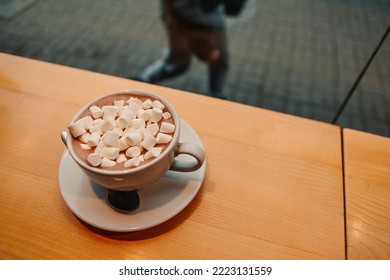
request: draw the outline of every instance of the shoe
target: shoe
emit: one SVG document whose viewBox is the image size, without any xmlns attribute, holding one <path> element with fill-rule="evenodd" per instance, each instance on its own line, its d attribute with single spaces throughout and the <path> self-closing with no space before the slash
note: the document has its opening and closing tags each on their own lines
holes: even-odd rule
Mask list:
<svg viewBox="0 0 390 280">
<path fill-rule="evenodd" d="M 153 84 L 179 75 L 186 71 L 188 67 L 186 65 L 182 66 L 179 66 L 167 63 L 162 60 L 159 60 L 147 67 L 136 79 L 140 81 L 149 83 L 153 83 Z"/>
</svg>

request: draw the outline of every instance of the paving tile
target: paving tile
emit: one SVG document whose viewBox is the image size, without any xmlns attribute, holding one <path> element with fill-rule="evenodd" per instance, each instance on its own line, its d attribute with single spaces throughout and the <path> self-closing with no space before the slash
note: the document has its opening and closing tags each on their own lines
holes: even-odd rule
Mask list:
<svg viewBox="0 0 390 280">
<path fill-rule="evenodd" d="M 0 19 L 3 18 L 9 18 L 16 15 L 36 2 L 38 0 L 4 0 L 0 1 Z"/>
</svg>

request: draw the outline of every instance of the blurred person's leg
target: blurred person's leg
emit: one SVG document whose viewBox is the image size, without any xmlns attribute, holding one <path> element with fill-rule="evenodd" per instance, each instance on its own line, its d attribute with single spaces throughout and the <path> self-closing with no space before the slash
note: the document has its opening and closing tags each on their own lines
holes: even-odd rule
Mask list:
<svg viewBox="0 0 390 280">
<path fill-rule="evenodd" d="M 225 92 L 226 79 L 228 74 L 229 58 L 228 51 L 226 33 L 224 29 L 218 31 L 213 34 L 213 39 L 215 47 L 213 51 L 210 53 L 209 60 L 209 88 L 212 96 L 224 99 L 227 99 Z"/>
<path fill-rule="evenodd" d="M 226 99 L 227 99 L 227 97 L 225 93 L 225 88 L 228 70 L 228 62 L 226 57 L 219 56 L 221 57 L 214 62 L 209 64 L 209 88 L 212 96 L 219 98 Z"/>
<path fill-rule="evenodd" d="M 172 0 L 161 0 L 162 19 L 166 31 L 169 47 L 164 53 L 162 58 L 159 59 L 150 65 L 139 74 L 138 79 L 145 82 L 154 83 L 167 79 L 175 77 L 183 73 L 189 68 L 191 61 L 191 52 L 189 51 L 188 44 L 186 37 L 186 26 L 183 25 L 181 21 L 177 19 L 172 9 Z"/>
<path fill-rule="evenodd" d="M 184 49 L 187 49 L 202 61 L 208 64 L 208 76 L 209 92 L 212 96 L 226 99 L 225 90 L 225 86 L 228 70 L 228 51 L 225 18 L 224 1 L 216 1 L 182 0 L 165 0 L 166 3 L 171 3 L 171 6 L 167 5 L 168 9 L 166 15 L 172 14 L 173 17 L 166 16 L 167 22 L 171 21 L 176 23 L 176 27 L 180 34 L 184 37 L 183 44 Z M 170 14 L 168 8 L 171 7 Z"/>
<path fill-rule="evenodd" d="M 161 3 L 163 21 L 167 34 L 169 48 L 163 57 L 149 66 L 139 75 L 138 79 L 145 82 L 156 83 L 160 81 L 180 75 L 189 68 L 191 61 L 191 55 L 193 54 L 202 61 L 208 64 L 209 68 L 209 90 L 211 95 L 215 97 L 226 99 L 225 91 L 225 85 L 228 69 L 228 51 L 225 25 L 223 21 L 215 25 L 209 24 L 209 25 L 191 22 L 189 18 L 185 18 L 177 14 L 173 9 L 172 0 L 162 0 Z M 185 6 L 189 3 L 182 1 L 181 4 Z M 193 11 L 195 16 L 197 11 Z M 185 12 L 190 12 L 190 9 Z"/>
<path fill-rule="evenodd" d="M 208 27 L 195 30 L 191 32 L 191 36 L 189 36 L 190 48 L 193 53 L 202 61 L 208 64 L 209 78 L 209 90 L 211 95 L 219 98 L 226 99 L 225 91 L 225 87 L 228 71 L 228 58 L 229 60 L 226 33 L 225 28 Z"/>
</svg>

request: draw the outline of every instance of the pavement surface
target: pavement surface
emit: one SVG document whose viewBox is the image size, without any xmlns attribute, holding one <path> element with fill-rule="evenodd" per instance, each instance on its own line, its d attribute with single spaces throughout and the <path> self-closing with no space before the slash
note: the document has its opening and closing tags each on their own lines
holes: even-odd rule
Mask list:
<svg viewBox="0 0 390 280">
<path fill-rule="evenodd" d="M 331 122 L 344 98 L 390 24 L 390 0 L 248 0 L 245 8 L 239 17 L 227 18 L 230 54 L 231 54 L 227 92 L 228 100 L 326 122 Z M 3 52 L 122 77 L 133 77 L 161 56 L 167 45 L 165 33 L 160 18 L 159 0 L 117 0 L 113 1 L 103 0 L 0 0 L 0 52 Z M 338 125 L 390 137 L 390 34 L 380 49 L 337 123 Z M 190 70 L 181 76 L 161 83 L 161 85 L 202 94 L 209 95 L 207 83 L 208 78 L 206 65 L 194 58 Z"/>
</svg>

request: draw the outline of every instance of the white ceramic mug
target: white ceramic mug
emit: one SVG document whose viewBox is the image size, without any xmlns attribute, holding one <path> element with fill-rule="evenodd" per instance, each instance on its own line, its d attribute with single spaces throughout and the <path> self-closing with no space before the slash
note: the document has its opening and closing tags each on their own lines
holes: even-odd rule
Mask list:
<svg viewBox="0 0 390 280">
<path fill-rule="evenodd" d="M 73 137 L 69 131 L 62 132 L 61 137 L 70 154 L 75 161 L 87 175 L 91 180 L 108 189 L 118 191 L 137 191 L 150 185 L 159 179 L 169 170 L 184 172 L 190 172 L 199 169 L 202 165 L 205 159 L 205 154 L 203 148 L 194 143 L 188 142 L 179 143 L 180 129 L 180 119 L 174 107 L 166 100 L 162 97 L 154 93 L 145 91 L 135 90 L 123 90 L 108 94 L 93 100 L 84 106 L 74 117 L 71 122 L 72 123 L 79 119 L 81 114 L 98 101 L 108 96 L 120 94 L 129 94 L 129 96 L 145 96 L 154 100 L 158 100 L 163 103 L 171 114 L 176 128 L 172 136 L 172 139 L 168 145 L 158 157 L 138 167 L 128 169 L 114 170 L 110 170 L 93 167 L 78 157 L 74 150 L 72 145 Z M 186 154 L 191 156 L 195 159 L 192 164 L 188 164 L 188 161 L 183 162 L 175 158 L 181 154 Z"/>
</svg>

